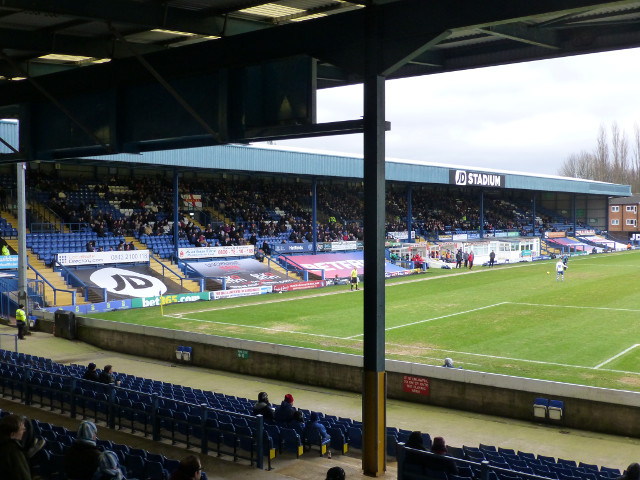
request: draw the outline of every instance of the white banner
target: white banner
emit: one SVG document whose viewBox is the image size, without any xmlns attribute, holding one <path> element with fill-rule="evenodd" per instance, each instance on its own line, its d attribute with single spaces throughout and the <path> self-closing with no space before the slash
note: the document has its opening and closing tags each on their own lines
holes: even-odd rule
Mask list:
<svg viewBox="0 0 640 480">
<path fill-rule="evenodd" d="M 339 242 L 331 242 L 331 251 L 338 251 L 357 250 L 357 241 L 343 241 Z"/>
<path fill-rule="evenodd" d="M 389 231 L 391 232 L 387 232 L 386 237 L 388 238 L 392 238 L 398 240 L 408 239 L 408 232 L 406 231 Z M 411 231 L 411 238 L 415 240 L 415 231 Z"/>
<path fill-rule="evenodd" d="M 59 264 L 65 266 L 88 265 L 97 265 L 117 263 L 136 263 L 149 262 L 149 250 L 134 250 L 130 251 L 89 252 L 69 253 L 61 253 L 57 254 L 57 260 Z"/>
<path fill-rule="evenodd" d="M 254 245 L 243 245 L 241 246 L 215 247 L 202 247 L 180 248 L 178 250 L 178 255 L 180 259 L 208 258 L 219 257 L 254 256 L 255 250 Z"/>
<path fill-rule="evenodd" d="M 257 295 L 271 293 L 273 290 L 272 286 L 260 286 L 256 287 L 236 288 L 228 290 L 221 290 L 210 292 L 212 300 L 217 300 L 227 298 L 239 297 Z"/>
</svg>

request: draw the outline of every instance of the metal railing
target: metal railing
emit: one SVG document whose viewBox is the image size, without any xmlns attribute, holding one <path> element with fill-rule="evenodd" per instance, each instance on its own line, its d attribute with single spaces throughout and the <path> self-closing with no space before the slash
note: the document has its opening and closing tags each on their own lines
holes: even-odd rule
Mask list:
<svg viewBox="0 0 640 480">
<path fill-rule="evenodd" d="M 46 298 L 46 287 L 47 286 L 53 290 L 54 298 L 54 305 L 58 305 L 58 292 L 71 294 L 71 304 L 76 306 L 76 291 L 74 290 L 59 289 L 55 287 L 41 274 L 33 267 L 28 264 L 27 268 L 32 270 L 36 275 L 36 280 L 40 280 L 46 285 L 43 290 L 43 294 Z"/>
</svg>

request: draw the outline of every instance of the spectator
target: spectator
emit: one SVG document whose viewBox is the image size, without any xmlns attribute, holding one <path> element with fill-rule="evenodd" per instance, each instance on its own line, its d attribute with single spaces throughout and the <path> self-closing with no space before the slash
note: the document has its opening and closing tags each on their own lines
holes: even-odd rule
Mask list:
<svg viewBox="0 0 640 480">
<path fill-rule="evenodd" d="M 453 361 L 451 358 L 447 357 L 444 362 L 443 367 L 451 368 L 455 368 L 453 362 Z"/>
<path fill-rule="evenodd" d="M 21 443 L 20 443 L 26 430 L 25 418 L 17 415 L 11 414 L 4 417 L 0 420 L 0 470 L 5 478 L 13 480 L 31 480 L 30 468 Z"/>
<path fill-rule="evenodd" d="M 96 368 L 96 364 L 92 362 L 90 363 L 89 363 L 85 372 L 82 378 L 86 380 L 94 381 L 95 382 L 100 382 L 99 377 Z"/>
<path fill-rule="evenodd" d="M 252 411 L 254 416 L 259 414 L 263 415 L 263 420 L 266 421 L 272 422 L 274 418 L 274 411 L 269 401 L 267 392 L 260 392 L 258 396 L 258 402 L 254 406 Z"/>
<path fill-rule="evenodd" d="M 290 428 L 293 428 L 300 436 L 302 439 L 306 427 L 305 422 L 305 418 L 303 412 L 299 410 L 295 410 L 293 419 L 290 423 Z"/>
<path fill-rule="evenodd" d="M 458 469 L 453 460 L 447 457 L 433 456 L 411 452 L 406 452 L 406 462 L 410 464 L 416 465 L 439 471 L 444 471 L 449 474 L 458 474 Z M 416 450 L 426 451 L 423 441 L 422 431 L 413 431 L 409 436 L 406 443 L 406 447 Z M 436 437 L 441 439 L 442 443 L 444 447 L 444 440 L 440 437 Z"/>
<path fill-rule="evenodd" d="M 615 480 L 639 480 L 640 476 L 640 464 L 636 463 L 631 463 L 626 469 L 623 474 Z"/>
<path fill-rule="evenodd" d="M 309 420 L 305 427 L 304 434 L 305 437 L 309 443 L 316 444 L 323 443 L 331 438 L 327 432 L 325 426 L 319 422 L 317 412 L 311 412 Z"/>
<path fill-rule="evenodd" d="M 280 406 L 276 408 L 274 415 L 274 419 L 276 422 L 287 423 L 291 422 L 294 418 L 294 416 L 296 409 L 293 405 L 294 400 L 292 394 L 286 394 Z"/>
<path fill-rule="evenodd" d="M 344 480 L 346 479 L 346 475 L 344 471 L 341 467 L 337 466 L 335 466 L 328 469 L 325 480 Z"/>
<path fill-rule="evenodd" d="M 126 480 L 126 478 L 122 472 L 119 462 L 117 454 L 109 450 L 105 450 L 104 452 L 100 453 L 99 458 L 98 466 L 95 472 L 95 476 L 87 478 L 93 478 L 93 480 Z"/>
<path fill-rule="evenodd" d="M 199 480 L 203 471 L 200 459 L 194 455 L 189 455 L 181 460 L 178 468 L 171 473 L 169 480 Z"/>
<path fill-rule="evenodd" d="M 446 471 L 449 474 L 458 475 L 458 470 L 455 461 L 448 457 L 444 457 L 447 453 L 446 443 L 443 437 L 439 436 L 438 437 L 434 437 L 431 449 L 431 452 L 441 456 L 435 458 L 431 457 L 432 463 L 433 466 L 426 465 L 430 468 Z"/>
<path fill-rule="evenodd" d="M 92 422 L 84 419 L 79 426 L 76 437 L 72 445 L 65 451 L 63 463 L 65 473 L 68 479 L 73 480 L 92 480 L 94 474 L 99 466 L 100 452 L 96 444 L 97 436 L 97 426 Z"/>
<path fill-rule="evenodd" d="M 24 304 L 19 304 L 15 312 L 16 325 L 18 330 L 18 339 L 24 339 L 24 334 L 26 327 L 26 313 L 24 310 Z"/>
<path fill-rule="evenodd" d="M 113 384 L 119 386 L 120 382 L 121 381 L 117 380 L 112 372 L 112 365 L 106 365 L 102 371 L 99 376 L 99 382 L 107 384 Z"/>
<path fill-rule="evenodd" d="M 432 443 L 431 452 L 437 454 L 441 455 L 445 455 L 447 454 L 447 450 L 445 442 L 443 437 L 438 436 L 434 438 Z"/>
</svg>

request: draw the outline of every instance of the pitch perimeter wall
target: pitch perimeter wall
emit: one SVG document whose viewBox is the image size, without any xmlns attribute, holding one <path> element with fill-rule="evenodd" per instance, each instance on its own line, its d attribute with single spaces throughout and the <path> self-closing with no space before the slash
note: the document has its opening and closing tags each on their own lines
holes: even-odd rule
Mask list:
<svg viewBox="0 0 640 480">
<path fill-rule="evenodd" d="M 640 437 L 640 392 L 622 391 L 442 367 L 386 360 L 387 394 L 389 398 L 517 419 L 553 423 L 573 428 L 634 437 Z M 127 324 L 76 316 L 76 334 L 78 340 L 108 350 L 175 363 L 177 346 L 188 346 L 193 348 L 191 364 L 200 367 L 335 389 L 362 393 L 363 360 L 361 356 L 222 337 L 168 329 Z M 560 422 L 533 417 L 533 404 L 536 396 L 564 401 L 564 415 Z M 39 329 L 49 332 L 53 331 L 54 313 L 39 312 Z"/>
</svg>

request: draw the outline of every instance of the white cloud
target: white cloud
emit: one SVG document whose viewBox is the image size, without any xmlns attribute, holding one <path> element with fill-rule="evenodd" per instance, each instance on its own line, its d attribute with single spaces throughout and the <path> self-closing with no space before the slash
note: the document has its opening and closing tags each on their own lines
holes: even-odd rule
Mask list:
<svg viewBox="0 0 640 480">
<path fill-rule="evenodd" d="M 640 48 L 612 52 L 486 68 L 391 81 L 386 83 L 386 118 L 393 125 L 386 137 L 386 154 L 390 157 L 516 170 L 537 173 L 555 174 L 562 163 L 570 154 L 594 149 L 599 127 L 604 124 L 608 129 L 613 121 L 631 137 L 635 123 L 640 123 L 640 96 L 637 92 L 637 79 L 640 74 Z M 318 91 L 318 122 L 358 119 L 362 116 L 362 85 Z M 344 135 L 324 138 L 277 142 L 276 144 L 362 154 L 362 135 Z"/>
</svg>

